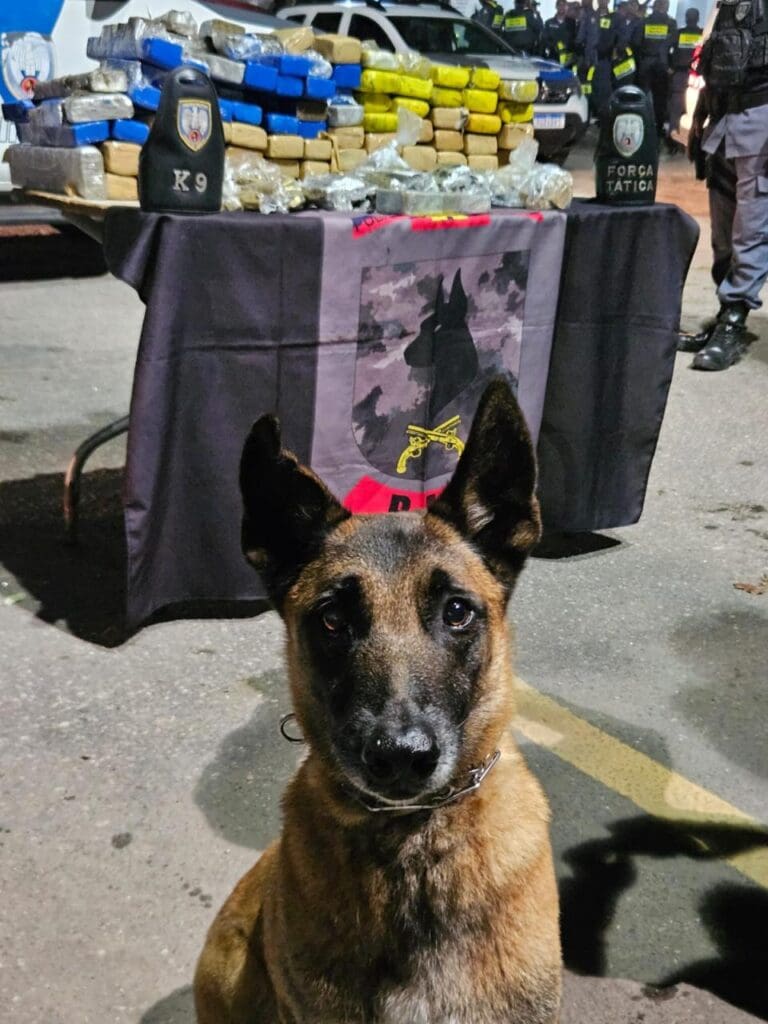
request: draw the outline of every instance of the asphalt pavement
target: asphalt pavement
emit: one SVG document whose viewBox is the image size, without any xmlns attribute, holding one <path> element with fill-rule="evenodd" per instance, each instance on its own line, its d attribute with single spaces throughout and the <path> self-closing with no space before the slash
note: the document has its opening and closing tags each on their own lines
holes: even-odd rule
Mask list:
<svg viewBox="0 0 768 1024">
<path fill-rule="evenodd" d="M 51 1024 L 192 1024 L 190 976 L 206 927 L 232 885 L 279 830 L 279 795 L 296 764 L 296 749 L 279 738 L 278 718 L 288 708 L 278 616 L 163 620 L 127 637 L 120 620 L 124 563 L 120 514 L 121 439 L 99 450 L 84 480 L 81 545 L 63 545 L 59 509 L 62 471 L 74 447 L 88 432 L 126 413 L 143 308 L 129 287 L 106 276 L 0 282 L 0 893 L 0 1021 Z M 518 736 L 551 801 L 568 976 L 562 1024 L 735 1024 L 768 1017 L 765 922 L 768 918 L 768 743 L 768 596 L 760 583 L 768 573 L 768 321 L 760 311 L 750 319 L 757 338 L 743 362 L 723 373 L 699 374 L 679 355 L 641 521 L 632 527 L 572 539 L 529 563 L 511 605 L 521 682 Z M 660 197 L 679 202 L 702 223 L 702 239 L 686 287 L 682 325 L 692 328 L 717 309 L 708 273 L 706 194 L 681 158 L 663 160 Z M 585 147 L 573 162 L 579 195 L 591 190 L 590 154 Z"/>
</svg>

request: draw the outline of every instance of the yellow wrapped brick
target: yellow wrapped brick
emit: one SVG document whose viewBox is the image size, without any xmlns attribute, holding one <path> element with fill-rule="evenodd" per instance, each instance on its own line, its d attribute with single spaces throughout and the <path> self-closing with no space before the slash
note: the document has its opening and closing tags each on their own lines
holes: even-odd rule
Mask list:
<svg viewBox="0 0 768 1024">
<path fill-rule="evenodd" d="M 378 113 L 390 112 L 393 108 L 393 104 L 392 97 L 384 93 L 372 93 L 359 93 L 356 97 L 361 104 L 363 105 L 365 112 Z"/>
<path fill-rule="evenodd" d="M 399 76 L 400 82 L 400 87 L 397 91 L 401 96 L 417 98 L 423 100 L 429 100 L 432 95 L 433 85 L 431 79 L 418 78 L 410 75 L 403 74 Z"/>
<path fill-rule="evenodd" d="M 347 149 L 345 148 L 338 151 L 338 156 L 337 167 L 333 168 L 343 173 L 348 173 L 355 170 L 368 159 L 368 154 L 365 149 L 361 148 L 357 149 Z"/>
<path fill-rule="evenodd" d="M 303 160 L 300 165 L 300 178 L 302 179 L 315 175 L 326 174 L 330 172 L 330 161 Z"/>
<path fill-rule="evenodd" d="M 533 126 L 531 122 L 519 124 L 504 124 L 501 129 L 498 136 L 498 143 L 499 149 L 508 151 L 516 149 L 524 139 L 533 138 L 534 134 Z"/>
<path fill-rule="evenodd" d="M 425 100 L 408 97 L 396 96 L 392 98 L 392 103 L 395 110 L 402 108 L 407 109 L 420 118 L 426 117 L 429 113 L 430 107 L 429 103 Z"/>
<path fill-rule="evenodd" d="M 533 104 L 520 104 L 506 101 L 502 101 L 499 105 L 499 114 L 504 124 L 532 122 L 533 118 L 534 110 Z"/>
<path fill-rule="evenodd" d="M 437 64 L 432 66 L 432 79 L 435 86 L 462 90 L 468 85 L 470 77 L 470 69 L 466 68 Z"/>
<path fill-rule="evenodd" d="M 471 80 L 471 87 L 483 90 L 497 90 L 500 82 L 500 77 L 499 73 L 488 68 L 476 67 L 472 69 Z"/>
<path fill-rule="evenodd" d="M 471 112 L 491 114 L 496 112 L 498 101 L 498 94 L 494 91 L 475 89 L 464 89 L 462 95 L 462 104 Z"/>
<path fill-rule="evenodd" d="M 537 81 L 510 81 L 504 80 L 499 83 L 498 92 L 500 99 L 526 104 L 534 102 L 538 98 L 539 87 Z"/>
<path fill-rule="evenodd" d="M 365 136 L 364 147 L 367 152 L 371 153 L 386 145 L 396 141 L 397 136 L 396 133 L 367 133 Z"/>
<path fill-rule="evenodd" d="M 463 148 L 463 136 L 461 132 L 457 131 L 439 129 L 434 132 L 434 145 L 438 151 L 450 151 L 461 152 Z"/>
<path fill-rule="evenodd" d="M 471 113 L 468 117 L 465 128 L 467 132 L 479 134 L 497 135 L 501 129 L 502 125 L 501 118 L 495 114 L 485 114 Z"/>
<path fill-rule="evenodd" d="M 401 82 L 402 76 L 395 72 L 367 68 L 362 71 L 360 88 L 362 92 L 395 94 L 402 93 Z"/>
<path fill-rule="evenodd" d="M 304 152 L 303 156 L 305 161 L 330 161 L 333 147 L 330 139 L 306 139 L 304 142 Z"/>
<path fill-rule="evenodd" d="M 420 129 L 420 133 L 418 142 L 422 144 L 429 144 L 433 143 L 434 137 L 434 129 L 431 121 L 427 119 L 422 119 Z"/>
<path fill-rule="evenodd" d="M 462 91 L 454 89 L 445 88 L 434 86 L 432 93 L 432 104 L 433 108 L 460 108 L 463 104 L 463 96 Z"/>
<path fill-rule="evenodd" d="M 410 146 L 404 146 L 402 150 L 402 157 L 414 171 L 429 172 L 434 170 L 437 165 L 437 153 L 434 147 L 419 145 L 412 145 Z"/>
<path fill-rule="evenodd" d="M 104 162 L 105 171 L 112 174 L 130 177 L 137 177 L 139 168 L 139 155 L 142 147 L 138 144 L 116 141 L 108 141 L 101 146 Z"/>
<path fill-rule="evenodd" d="M 467 113 L 463 108 L 459 107 L 455 108 L 433 107 L 431 111 L 430 117 L 435 129 L 441 129 L 457 131 L 463 130 Z"/>
<path fill-rule="evenodd" d="M 490 171 L 497 170 L 499 166 L 498 158 L 494 155 L 475 155 L 467 156 L 467 161 L 470 169 L 481 171 Z"/>
<path fill-rule="evenodd" d="M 396 112 L 381 113 L 365 112 L 364 117 L 363 126 L 366 133 L 386 132 L 389 133 L 396 132 L 398 127 L 398 116 Z"/>
<path fill-rule="evenodd" d="M 465 134 L 463 137 L 463 150 L 466 155 L 495 155 L 498 150 L 498 142 L 496 136 L 475 134 Z"/>
<path fill-rule="evenodd" d="M 467 157 L 462 153 L 447 151 L 442 152 L 438 151 L 437 156 L 437 166 L 455 166 L 467 164 Z"/>
<path fill-rule="evenodd" d="M 287 159 L 273 159 L 270 161 L 279 167 L 283 177 L 291 179 L 299 179 L 300 175 L 300 161 Z"/>
<path fill-rule="evenodd" d="M 271 160 L 282 160 L 297 161 L 303 159 L 304 153 L 304 139 L 297 135 L 281 135 L 268 135 L 266 155 Z"/>
<path fill-rule="evenodd" d="M 267 133 L 262 127 L 237 122 L 225 123 L 225 141 L 235 146 L 260 151 L 267 150 Z"/>
</svg>

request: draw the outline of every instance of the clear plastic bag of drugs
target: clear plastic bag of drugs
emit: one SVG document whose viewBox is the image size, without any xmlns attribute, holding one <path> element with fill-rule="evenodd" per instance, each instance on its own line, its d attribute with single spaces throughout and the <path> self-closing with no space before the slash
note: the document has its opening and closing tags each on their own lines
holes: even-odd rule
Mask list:
<svg viewBox="0 0 768 1024">
<path fill-rule="evenodd" d="M 418 78 L 425 79 L 431 79 L 432 73 L 432 62 L 427 58 L 416 51 L 407 51 L 397 55 L 399 67 L 405 74 Z"/>
<path fill-rule="evenodd" d="M 284 176 L 279 166 L 254 153 L 246 156 L 240 155 L 234 158 L 229 153 L 226 159 L 222 201 L 223 208 L 227 210 L 249 209 L 259 211 L 266 214 L 278 212 L 285 213 L 299 208 L 305 203 L 301 183 Z"/>
<path fill-rule="evenodd" d="M 326 60 L 319 52 L 309 49 L 302 55 L 307 58 L 312 62 L 308 77 L 326 79 L 330 79 L 333 74 L 333 67 L 330 61 Z"/>
<path fill-rule="evenodd" d="M 399 70 L 400 66 L 398 55 L 392 52 L 379 49 L 377 45 L 370 40 L 362 41 L 362 53 L 361 62 L 363 67 L 374 70 L 395 71 Z"/>
<path fill-rule="evenodd" d="M 214 49 L 223 56 L 232 60 L 243 61 L 253 60 L 266 55 L 275 56 L 284 53 L 284 48 L 279 39 L 272 35 L 251 33 L 235 34 L 214 32 L 211 38 Z"/>
<path fill-rule="evenodd" d="M 366 211 L 370 209 L 372 200 L 376 189 L 360 175 L 326 174 L 306 177 L 301 184 L 307 201 L 323 209 L 341 211 Z"/>
</svg>

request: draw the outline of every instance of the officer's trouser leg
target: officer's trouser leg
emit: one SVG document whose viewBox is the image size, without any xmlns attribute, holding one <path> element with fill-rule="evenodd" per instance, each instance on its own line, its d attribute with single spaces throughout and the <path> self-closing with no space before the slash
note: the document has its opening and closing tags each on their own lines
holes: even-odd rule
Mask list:
<svg viewBox="0 0 768 1024">
<path fill-rule="evenodd" d="M 768 140 L 761 155 L 737 157 L 732 160 L 736 175 L 736 200 L 732 234 L 732 257 L 730 269 L 718 288 L 718 296 L 722 304 L 743 302 L 751 309 L 760 308 L 759 294 L 768 275 Z"/>
<path fill-rule="evenodd" d="M 607 115 L 609 102 L 612 90 L 611 65 L 610 58 L 599 58 L 596 64 L 593 85 L 593 91 L 592 95 L 595 113 L 598 118 L 602 119 Z"/>
<path fill-rule="evenodd" d="M 664 124 L 667 118 L 669 91 L 668 71 L 663 64 L 656 64 L 653 68 L 651 80 L 651 87 L 657 135 L 662 136 L 664 129 Z"/>
<path fill-rule="evenodd" d="M 730 270 L 732 258 L 732 237 L 734 218 L 736 210 L 736 175 L 733 163 L 725 158 L 723 144 L 717 152 L 707 158 L 706 170 L 711 226 L 711 242 L 713 254 L 711 273 L 715 283 L 718 287 Z"/>
<path fill-rule="evenodd" d="M 684 71 L 676 70 L 672 77 L 669 100 L 669 128 L 671 133 L 679 128 L 680 122 L 682 115 L 685 111 L 685 101 L 688 78 L 688 71 Z"/>
</svg>

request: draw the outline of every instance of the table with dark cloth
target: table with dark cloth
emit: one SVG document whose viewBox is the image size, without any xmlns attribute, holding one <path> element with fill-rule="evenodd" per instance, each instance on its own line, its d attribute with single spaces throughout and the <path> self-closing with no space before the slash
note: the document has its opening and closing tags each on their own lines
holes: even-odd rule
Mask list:
<svg viewBox="0 0 768 1024">
<path fill-rule="evenodd" d="M 567 214 L 508 211 L 458 220 L 358 217 L 343 214 L 174 216 L 111 210 L 105 222 L 104 251 L 110 270 L 136 288 L 147 307 L 134 377 L 124 495 L 128 555 L 127 618 L 135 625 L 163 606 L 193 600 L 247 600 L 263 597 L 262 584 L 240 555 L 237 467 L 244 438 L 253 419 L 268 411 L 280 416 L 285 444 L 317 471 L 350 509 L 371 512 L 422 507 L 450 476 L 483 387 L 500 373 L 514 386 L 539 450 L 542 509 L 547 526 L 574 532 L 631 524 L 639 517 L 673 367 L 683 282 L 699 231 L 693 221 L 673 205 L 622 209 L 577 202 Z"/>
</svg>

